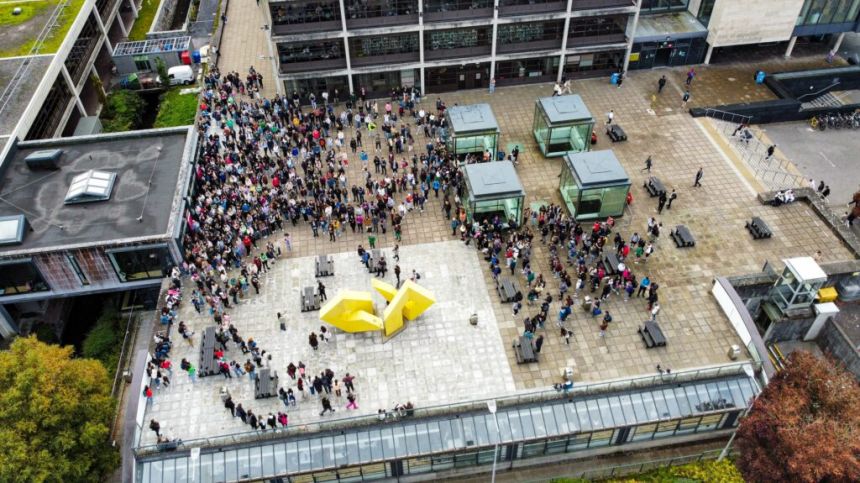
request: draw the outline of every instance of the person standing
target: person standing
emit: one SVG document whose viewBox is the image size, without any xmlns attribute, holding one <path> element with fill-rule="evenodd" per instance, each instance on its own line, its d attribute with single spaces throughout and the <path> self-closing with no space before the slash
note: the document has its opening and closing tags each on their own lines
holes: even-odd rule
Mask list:
<svg viewBox="0 0 860 483">
<path fill-rule="evenodd" d="M 694 68 L 692 68 L 688 71 L 686 79 L 686 86 L 690 86 L 696 75 Z"/>
<path fill-rule="evenodd" d="M 318 291 L 320 298 L 321 302 L 327 300 L 326 291 L 326 286 L 320 281 L 318 281 Z"/>
<path fill-rule="evenodd" d="M 316 350 L 317 352 L 319 344 L 317 336 L 313 331 L 309 336 L 309 344 L 315 352 Z"/>
<path fill-rule="evenodd" d="M 665 192 L 666 191 L 662 191 L 659 196 L 658 203 L 658 214 L 661 214 L 664 207 L 667 201 L 667 196 Z"/>
<path fill-rule="evenodd" d="M 230 411 L 232 416 L 235 417 L 236 415 L 236 407 L 231 397 L 228 396 L 228 397 L 224 404 L 225 408 L 226 408 Z"/>
<path fill-rule="evenodd" d="M 343 382 L 348 394 L 354 393 L 355 389 L 353 383 L 354 380 L 354 376 L 352 376 L 348 373 L 346 373 L 346 374 L 342 379 Z"/>
<path fill-rule="evenodd" d="M 151 419 L 150 426 L 149 424 L 150 429 L 154 431 L 159 439 L 161 438 L 160 431 L 160 426 L 159 422 L 154 419 Z"/>
<path fill-rule="evenodd" d="M 540 353 L 543 343 L 544 339 L 544 335 L 541 335 L 536 338 L 534 342 L 535 348 L 535 353 Z"/>
<path fill-rule="evenodd" d="M 701 180 L 703 176 L 703 169 L 704 168 L 700 167 L 695 176 L 694 187 L 701 187 Z"/>
<path fill-rule="evenodd" d="M 489 84 L 489 93 L 492 94 L 495 92 L 496 82 L 495 78 L 494 77 L 490 79 Z"/>
<path fill-rule="evenodd" d="M 351 394 L 347 396 L 348 402 L 349 403 L 345 406 L 347 410 L 351 409 L 355 410 L 359 409 L 356 403 L 356 399 L 355 395 Z"/>
<path fill-rule="evenodd" d="M 688 102 L 691 96 L 690 90 L 688 89 L 687 89 L 682 96 L 682 108 L 686 110 Z"/>
<path fill-rule="evenodd" d="M 658 81 L 658 94 L 660 94 L 665 86 L 667 81 L 666 77 L 664 74 Z"/>
<path fill-rule="evenodd" d="M 606 124 L 610 126 L 614 119 L 614 110 L 611 109 L 607 115 L 607 119 Z"/>
<path fill-rule="evenodd" d="M 774 145 L 770 145 L 767 149 L 767 155 L 765 159 L 768 159 L 772 158 L 775 152 L 776 144 L 772 144 Z M 814 183 L 813 181 L 812 186 L 814 189 Z"/>
<path fill-rule="evenodd" d="M 401 273 L 401 269 L 399 265 L 400 264 L 396 264 L 394 269 L 394 273 L 396 278 L 396 288 L 400 289 L 399 288 L 401 283 L 400 277 Z"/>
<path fill-rule="evenodd" d="M 609 324 L 608 323 L 605 319 L 604 319 L 599 327 L 600 329 L 599 337 L 603 338 L 604 337 Z"/>
<path fill-rule="evenodd" d="M 677 198 L 677 194 L 675 189 L 672 189 L 672 191 L 668 198 L 668 203 L 666 207 L 666 208 L 670 210 L 672 205 L 672 202 Z"/>
</svg>

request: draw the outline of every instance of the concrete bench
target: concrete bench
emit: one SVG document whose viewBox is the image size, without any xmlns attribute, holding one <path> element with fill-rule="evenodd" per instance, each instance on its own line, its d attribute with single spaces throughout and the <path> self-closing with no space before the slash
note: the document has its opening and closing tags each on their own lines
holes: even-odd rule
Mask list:
<svg viewBox="0 0 860 483">
<path fill-rule="evenodd" d="M 334 264 L 333 257 L 325 255 L 320 255 L 316 261 L 316 277 L 334 276 Z"/>
<path fill-rule="evenodd" d="M 625 132 L 621 126 L 615 124 L 611 124 L 607 129 L 607 134 L 612 142 L 619 142 L 627 140 L 627 136 Z"/>
<path fill-rule="evenodd" d="M 644 327 L 639 327 L 638 332 L 648 349 L 656 347 L 661 347 L 666 346 L 667 341 L 660 328 L 656 322 L 648 321 L 644 323 Z"/>
<path fill-rule="evenodd" d="M 255 399 L 259 399 L 277 396 L 278 392 L 278 377 L 276 372 L 273 374 L 269 368 L 263 368 L 258 372 L 255 384 Z"/>
<path fill-rule="evenodd" d="M 214 352 L 216 345 L 216 330 L 214 326 L 205 327 L 202 337 L 199 368 L 198 369 L 198 377 L 204 377 L 219 374 L 219 368 L 214 356 Z"/>
<path fill-rule="evenodd" d="M 678 248 L 689 247 L 695 246 L 695 240 L 692 234 L 689 230 L 685 225 L 678 225 L 670 234 L 670 236 L 673 240 Z"/>
<path fill-rule="evenodd" d="M 524 336 L 520 336 L 518 339 L 514 339 L 513 346 L 516 358 L 518 364 L 536 362 L 538 362 L 538 355 L 534 350 L 531 340 Z"/>
<path fill-rule="evenodd" d="M 643 185 L 651 197 L 655 197 L 659 196 L 664 193 L 666 193 L 666 189 L 660 179 L 654 176 L 650 176 Z"/>
<path fill-rule="evenodd" d="M 772 237 L 772 233 L 768 225 L 761 218 L 757 217 L 753 217 L 751 221 L 747 222 L 745 226 L 749 231 L 752 235 L 754 239 L 770 238 Z"/>
<path fill-rule="evenodd" d="M 301 298 L 301 311 L 304 312 L 312 311 L 320 309 L 320 296 L 316 292 L 315 287 L 307 286 L 303 288 Z"/>
<path fill-rule="evenodd" d="M 501 299 L 502 303 L 509 303 L 515 301 L 518 297 L 521 297 L 521 293 L 518 285 L 516 281 L 506 277 L 500 279 L 500 281 L 497 286 L 497 289 Z"/>
<path fill-rule="evenodd" d="M 605 269 L 607 275 L 613 276 L 619 273 L 618 268 L 620 261 L 615 253 L 608 253 L 604 258 L 604 262 L 603 262 Z"/>
</svg>

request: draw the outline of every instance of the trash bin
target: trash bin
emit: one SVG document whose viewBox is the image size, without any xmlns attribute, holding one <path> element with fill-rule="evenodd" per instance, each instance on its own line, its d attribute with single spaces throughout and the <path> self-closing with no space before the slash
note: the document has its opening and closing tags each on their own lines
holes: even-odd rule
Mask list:
<svg viewBox="0 0 860 483">
<path fill-rule="evenodd" d="M 741 351 L 740 347 L 739 346 L 735 344 L 730 347 L 728 351 L 728 357 L 732 360 L 737 360 L 740 355 Z"/>
<path fill-rule="evenodd" d="M 613 85 L 617 85 L 620 77 L 620 74 L 616 72 L 617 73 L 613 73 L 610 78 L 610 83 Z"/>
<path fill-rule="evenodd" d="M 756 84 L 763 84 L 765 80 L 766 76 L 766 72 L 760 70 L 756 72 L 755 79 Z"/>
<path fill-rule="evenodd" d="M 193 63 L 198 64 L 201 62 L 201 54 L 199 50 L 196 50 L 192 52 L 192 59 Z"/>
<path fill-rule="evenodd" d="M 505 158 L 506 155 L 504 151 L 498 151 L 497 154 L 497 159 L 498 161 L 502 161 L 506 159 Z"/>
</svg>

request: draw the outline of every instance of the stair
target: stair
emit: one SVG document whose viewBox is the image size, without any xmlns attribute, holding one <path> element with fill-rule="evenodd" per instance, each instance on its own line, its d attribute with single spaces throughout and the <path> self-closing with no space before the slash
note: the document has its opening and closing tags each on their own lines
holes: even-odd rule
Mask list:
<svg viewBox="0 0 860 483">
<path fill-rule="evenodd" d="M 828 92 L 810 101 L 801 104 L 801 109 L 804 110 L 815 108 L 836 108 L 840 107 L 844 104 L 842 100 L 831 92 Z"/>
</svg>

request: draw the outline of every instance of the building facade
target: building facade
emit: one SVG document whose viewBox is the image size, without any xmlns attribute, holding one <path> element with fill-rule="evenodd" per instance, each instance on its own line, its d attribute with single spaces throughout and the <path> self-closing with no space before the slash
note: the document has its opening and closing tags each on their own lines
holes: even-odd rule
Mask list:
<svg viewBox="0 0 860 483">
<path fill-rule="evenodd" d="M 386 95 L 395 86 L 418 86 L 424 93 L 488 87 L 492 77 L 498 86 L 600 75 L 607 75 L 621 68 L 628 45 L 627 28 L 637 7 L 634 0 L 383 0 L 335 0 L 299 1 L 268 2 L 268 12 L 271 24 L 271 38 L 284 91 L 289 95 L 339 91 L 343 96 L 364 89 L 368 96 Z"/>
</svg>

